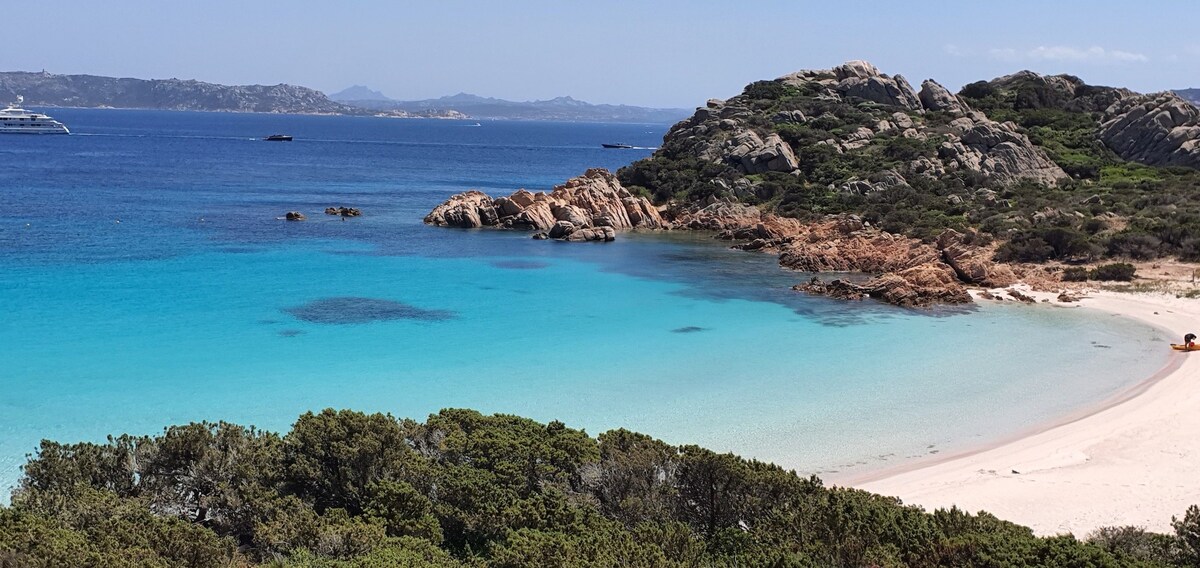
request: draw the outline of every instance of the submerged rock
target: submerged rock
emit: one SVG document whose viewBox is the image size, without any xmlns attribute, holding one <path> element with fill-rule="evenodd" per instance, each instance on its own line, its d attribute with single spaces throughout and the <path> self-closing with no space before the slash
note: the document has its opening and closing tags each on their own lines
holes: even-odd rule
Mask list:
<svg viewBox="0 0 1200 568">
<path fill-rule="evenodd" d="M 456 317 L 453 311 L 424 309 L 391 300 L 357 297 L 332 297 L 319 299 L 300 306 L 291 307 L 284 310 L 299 319 L 313 323 L 332 324 L 352 324 L 394 320 L 442 321 Z"/>
<path fill-rule="evenodd" d="M 336 215 L 344 217 L 352 217 L 361 216 L 361 212 L 358 208 L 344 207 L 329 207 L 325 209 L 325 214 L 330 215 Z"/>
</svg>

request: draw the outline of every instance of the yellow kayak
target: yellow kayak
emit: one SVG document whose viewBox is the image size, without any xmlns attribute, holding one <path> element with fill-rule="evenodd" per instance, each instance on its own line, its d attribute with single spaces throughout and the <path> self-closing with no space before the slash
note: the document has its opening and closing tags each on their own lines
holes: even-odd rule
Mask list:
<svg viewBox="0 0 1200 568">
<path fill-rule="evenodd" d="M 1190 349 L 1187 345 L 1181 344 L 1171 344 L 1171 349 L 1179 351 L 1200 351 L 1200 344 L 1196 344 L 1190 347 Z"/>
</svg>

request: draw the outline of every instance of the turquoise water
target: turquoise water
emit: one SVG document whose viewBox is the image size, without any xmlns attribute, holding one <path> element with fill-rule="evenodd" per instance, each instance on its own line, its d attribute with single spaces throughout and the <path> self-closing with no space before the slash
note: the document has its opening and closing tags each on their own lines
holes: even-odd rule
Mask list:
<svg viewBox="0 0 1200 568">
<path fill-rule="evenodd" d="M 472 187 L 541 189 L 596 164 L 614 168 L 643 154 L 597 151 L 599 140 L 652 145 L 662 126 L 503 123 L 465 130 L 443 122 L 55 110 L 53 114 L 86 136 L 18 143 L 0 139 L 0 315 L 0 486 L 11 486 L 38 439 L 97 440 L 118 432 L 153 433 L 168 424 L 219 418 L 283 431 L 304 410 L 344 407 L 420 418 L 443 407 L 466 407 L 565 422 L 594 433 L 623 426 L 678 443 L 695 443 L 833 477 L 999 438 L 1102 400 L 1152 374 L 1166 362 L 1159 333 L 1145 325 L 1079 309 L 987 305 L 968 310 L 907 311 L 874 304 L 844 304 L 789 291 L 803 277 L 780 270 L 771 256 L 732 251 L 702 236 L 633 234 L 606 245 L 539 242 L 518 233 L 440 229 L 420 225 L 422 214 L 450 193 Z M 254 143 L 249 132 L 320 133 L 291 146 Z M 327 203 L 361 206 L 366 216 L 343 223 L 319 214 Z M 307 211 L 311 221 L 288 224 L 273 218 L 288 208 Z"/>
</svg>

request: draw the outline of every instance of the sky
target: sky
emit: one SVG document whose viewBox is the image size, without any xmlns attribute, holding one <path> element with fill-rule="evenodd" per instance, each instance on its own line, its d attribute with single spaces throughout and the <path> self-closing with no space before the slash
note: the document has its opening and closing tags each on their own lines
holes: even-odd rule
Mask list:
<svg viewBox="0 0 1200 568">
<path fill-rule="evenodd" d="M 24 15 L 14 19 L 10 13 L 0 39 L 0 69 L 129 77 L 194 79 L 225 84 L 299 84 L 332 93 L 354 84 L 366 85 L 396 99 L 426 99 L 463 92 L 515 100 L 536 100 L 568 95 L 588 102 L 686 108 L 737 94 L 745 84 L 802 69 L 828 68 L 853 59 L 867 59 L 886 73 L 904 75 L 914 86 L 931 77 L 955 91 L 966 83 L 1028 69 L 1044 73 L 1071 73 L 1091 83 L 1151 91 L 1200 86 L 1200 3 L 1193 0 L 942 2 L 771 1 L 765 2 L 639 0 L 572 1 L 350 0 L 343 2 L 296 0 L 124 1 L 43 0 L 21 4 Z M 25 19 L 38 25 L 11 25 Z"/>
</svg>

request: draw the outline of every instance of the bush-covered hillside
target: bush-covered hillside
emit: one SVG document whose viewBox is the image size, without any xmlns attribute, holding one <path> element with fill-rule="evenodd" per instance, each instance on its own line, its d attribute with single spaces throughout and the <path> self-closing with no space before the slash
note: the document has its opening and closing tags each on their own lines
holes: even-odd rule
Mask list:
<svg viewBox="0 0 1200 568">
<path fill-rule="evenodd" d="M 1178 535 L 1154 535 L 1133 528 L 1105 529 L 1084 542 L 1071 537 L 1037 538 L 1027 529 L 990 516 L 953 510 L 928 513 L 864 491 L 827 487 L 774 466 L 692 446 L 677 447 L 622 429 L 592 437 L 557 422 L 542 424 L 512 416 L 485 416 L 470 410 L 445 410 L 422 423 L 379 414 L 327 410 L 303 415 L 284 436 L 226 423 L 175 426 L 154 437 L 119 436 L 103 444 L 45 442 L 28 463 L 11 507 L 0 508 L 0 567 L 117 566 L 432 567 L 791 566 L 1191 566 L 1200 561 L 1200 512 L 1194 508 L 1178 523 Z"/>
<path fill-rule="evenodd" d="M 886 230 L 928 240 L 946 228 L 975 228 L 1008 242 L 999 252 L 1000 261 L 1092 260 L 1104 257 L 1143 259 L 1172 255 L 1200 261 L 1200 172 L 1190 168 L 1148 166 L 1121 159 L 1098 135 L 1111 103 L 1136 95 L 1123 89 L 1087 86 L 1074 77 L 1043 77 L 1027 72 L 967 86 L 955 97 L 930 80 L 917 93 L 902 77 L 885 75 L 859 61 L 833 70 L 801 72 L 772 81 L 757 81 L 729 101 L 715 101 L 669 131 L 659 152 L 618 172 L 622 183 L 655 199 L 703 205 L 711 195 L 759 205 L 778 214 L 806 219 L 833 213 L 853 213 Z"/>
</svg>

